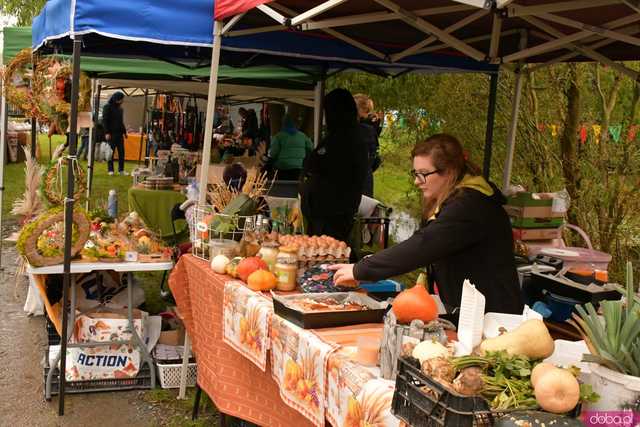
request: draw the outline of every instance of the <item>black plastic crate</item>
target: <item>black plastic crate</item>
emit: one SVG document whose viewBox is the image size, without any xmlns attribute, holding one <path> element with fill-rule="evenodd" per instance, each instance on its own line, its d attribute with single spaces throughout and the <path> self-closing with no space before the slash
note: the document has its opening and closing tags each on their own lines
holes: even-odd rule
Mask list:
<svg viewBox="0 0 640 427">
<path fill-rule="evenodd" d="M 137 376 L 133 378 L 113 379 L 88 380 L 82 381 L 67 381 L 65 384 L 65 394 L 70 393 L 83 393 L 113 391 L 122 391 L 138 389 L 151 389 L 151 375 L 148 363 L 143 363 Z M 51 386 L 51 394 L 56 396 L 59 392 L 59 368 L 54 368 Z M 49 357 L 48 346 L 45 355 L 45 363 L 43 379 L 46 389 L 46 381 L 49 370 Z"/>
<path fill-rule="evenodd" d="M 399 358 L 395 390 L 392 403 L 392 413 L 413 427 L 429 427 L 442 426 L 471 427 L 490 426 L 503 414 L 491 412 L 487 401 L 480 397 L 470 397 L 457 395 L 421 372 L 418 361 L 410 358 Z"/>
</svg>

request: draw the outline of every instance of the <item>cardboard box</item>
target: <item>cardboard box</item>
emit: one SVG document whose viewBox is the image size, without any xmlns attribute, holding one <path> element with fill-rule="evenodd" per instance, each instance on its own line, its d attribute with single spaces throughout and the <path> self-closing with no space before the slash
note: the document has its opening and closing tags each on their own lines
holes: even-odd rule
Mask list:
<svg viewBox="0 0 640 427">
<path fill-rule="evenodd" d="M 176 330 L 164 331 L 160 332 L 160 337 L 158 341 L 158 344 L 173 346 L 181 346 L 184 344 L 185 334 L 184 328 L 180 328 Z"/>
<path fill-rule="evenodd" d="M 554 212 L 551 205 L 547 206 L 518 206 L 509 204 L 511 205 L 505 205 L 504 208 L 508 215 L 512 217 L 525 218 L 560 218 L 564 217 L 564 212 Z"/>
<path fill-rule="evenodd" d="M 533 193 L 522 192 L 512 196 L 508 197 L 508 205 L 514 206 L 529 207 L 551 207 L 553 203 L 553 199 L 545 199 L 533 198 Z"/>
<path fill-rule="evenodd" d="M 513 228 L 538 229 L 546 228 L 548 229 L 553 228 L 557 228 L 562 226 L 564 222 L 564 218 L 546 218 L 540 217 L 534 218 L 510 217 L 511 223 Z"/>
<path fill-rule="evenodd" d="M 557 239 L 562 237 L 562 233 L 560 228 L 542 229 L 529 229 L 513 228 L 513 238 L 516 240 L 544 240 Z"/>
</svg>

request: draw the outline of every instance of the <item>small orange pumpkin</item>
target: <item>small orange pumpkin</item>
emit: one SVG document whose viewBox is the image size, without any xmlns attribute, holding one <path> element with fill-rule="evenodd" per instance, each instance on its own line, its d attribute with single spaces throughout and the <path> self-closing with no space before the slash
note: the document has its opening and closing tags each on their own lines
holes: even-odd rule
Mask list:
<svg viewBox="0 0 640 427">
<path fill-rule="evenodd" d="M 277 278 L 274 274 L 267 270 L 260 269 L 255 271 L 249 275 L 247 282 L 250 289 L 256 291 L 267 291 L 275 288 L 277 283 Z"/>
<path fill-rule="evenodd" d="M 393 301 L 392 308 L 398 322 L 406 324 L 410 323 L 413 319 L 419 319 L 428 322 L 438 318 L 438 309 L 434 299 L 427 291 L 423 283 L 426 282 L 426 278 L 421 274 L 416 284 L 412 288 L 402 291 Z"/>
<path fill-rule="evenodd" d="M 268 266 L 262 258 L 258 257 L 249 257 L 241 260 L 237 268 L 237 274 L 240 279 L 247 282 L 249 275 L 258 270 L 268 270 Z"/>
</svg>

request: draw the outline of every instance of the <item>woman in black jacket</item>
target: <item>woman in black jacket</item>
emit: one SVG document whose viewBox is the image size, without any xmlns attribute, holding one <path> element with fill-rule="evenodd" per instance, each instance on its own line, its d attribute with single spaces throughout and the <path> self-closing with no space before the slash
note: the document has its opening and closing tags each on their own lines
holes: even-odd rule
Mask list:
<svg viewBox="0 0 640 427">
<path fill-rule="evenodd" d="M 358 123 L 356 104 L 350 92 L 344 89 L 335 89 L 324 98 L 324 105 L 327 130 L 325 138 L 319 144 L 307 157 L 304 162 L 301 192 L 301 202 L 302 212 L 307 222 L 307 235 L 328 235 L 343 241 L 347 241 L 360 203 L 369 164 L 367 150 L 363 133 Z"/>
<path fill-rule="evenodd" d="M 113 151 L 113 155 L 118 150 L 118 168 L 119 174 L 124 175 L 128 174 L 124 170 L 124 162 L 125 158 L 124 141 L 127 137 L 126 130 L 123 119 L 123 113 L 122 104 L 124 100 L 124 94 L 121 92 L 115 92 L 110 98 L 108 102 L 103 108 L 102 120 L 105 134 L 105 138 Z M 114 170 L 113 163 L 113 159 L 108 160 L 108 171 L 109 175 L 113 175 Z"/>
<path fill-rule="evenodd" d="M 422 191 L 424 197 L 426 225 L 419 229 L 410 239 L 353 264 L 335 266 L 336 272 L 334 280 L 339 284 L 354 281 L 375 281 L 406 273 L 428 265 L 430 286 L 436 285 L 440 296 L 448 311 L 460 306 L 463 281 L 468 278 L 486 298 L 485 311 L 517 314 L 522 312 L 523 305 L 515 265 L 512 234 L 509 218 L 502 206 L 506 200 L 499 190 L 480 175 L 478 168 L 466 160 L 460 143 L 454 137 L 440 133 L 416 145 L 412 153 L 414 182 Z"/>
</svg>

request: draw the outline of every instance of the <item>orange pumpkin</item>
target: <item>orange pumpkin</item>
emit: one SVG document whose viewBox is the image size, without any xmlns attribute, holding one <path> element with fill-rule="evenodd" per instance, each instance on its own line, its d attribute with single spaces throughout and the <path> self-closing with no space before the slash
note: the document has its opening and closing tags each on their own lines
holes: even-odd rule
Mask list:
<svg viewBox="0 0 640 427">
<path fill-rule="evenodd" d="M 267 291 L 275 288 L 277 283 L 277 278 L 274 274 L 267 270 L 261 270 L 263 269 L 255 271 L 249 275 L 247 282 L 250 289 L 256 291 Z"/>
<path fill-rule="evenodd" d="M 392 304 L 392 309 L 398 322 L 407 324 L 416 318 L 426 322 L 432 321 L 438 317 L 438 309 L 434 299 L 427 291 L 423 283 L 426 281 L 422 273 L 416 284 L 411 288 L 403 291 L 395 298 Z"/>
<path fill-rule="evenodd" d="M 237 270 L 237 275 L 242 281 L 247 282 L 249 275 L 257 270 L 268 270 L 268 266 L 262 258 L 258 257 L 250 257 L 242 259 L 238 265 Z"/>
</svg>

